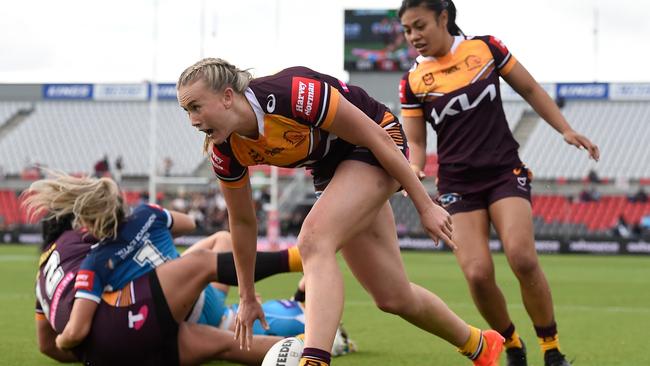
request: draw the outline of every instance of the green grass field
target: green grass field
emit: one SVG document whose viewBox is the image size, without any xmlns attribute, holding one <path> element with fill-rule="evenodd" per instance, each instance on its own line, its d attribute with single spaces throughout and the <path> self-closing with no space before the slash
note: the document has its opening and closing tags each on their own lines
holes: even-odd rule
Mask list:
<svg viewBox="0 0 650 366">
<path fill-rule="evenodd" d="M 650 333 L 650 257 L 622 257 L 567 255 L 544 255 L 541 260 L 552 287 L 563 352 L 576 361 L 575 365 L 631 366 L 650 365 L 650 355 L 647 351 Z M 346 305 L 343 321 L 351 336 L 358 344 L 361 352 L 336 359 L 334 365 L 468 365 L 467 361 L 457 354 L 452 346 L 409 325 L 397 317 L 383 313 L 376 309 L 368 296 L 354 280 L 349 271 L 345 270 L 346 288 Z M 33 310 L 34 302 L 33 285 L 37 255 L 37 247 L 1 245 L 0 253 L 0 365 L 53 365 L 57 363 L 40 355 L 36 346 Z M 484 328 L 485 324 L 474 307 L 461 274 L 452 255 L 448 253 L 404 252 L 403 257 L 412 280 L 436 292 L 455 311 L 468 322 Z M 519 298 L 517 282 L 508 268 L 502 255 L 496 255 L 497 276 L 508 301 L 511 314 L 519 331 L 529 345 L 529 365 L 543 366 L 532 327 Z M 260 282 L 257 288 L 266 298 L 290 296 L 294 290 L 298 275 L 282 275 Z"/>
</svg>

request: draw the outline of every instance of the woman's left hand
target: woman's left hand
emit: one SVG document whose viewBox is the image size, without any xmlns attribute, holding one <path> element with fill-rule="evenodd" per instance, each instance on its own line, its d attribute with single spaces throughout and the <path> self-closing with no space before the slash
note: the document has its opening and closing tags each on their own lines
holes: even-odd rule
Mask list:
<svg viewBox="0 0 650 366">
<path fill-rule="evenodd" d="M 598 146 L 594 144 L 586 137 L 578 133 L 574 130 L 569 130 L 563 134 L 564 141 L 569 144 L 575 146 L 580 149 L 586 149 L 588 152 L 590 157 L 598 162 L 600 155 Z"/>
<path fill-rule="evenodd" d="M 253 298 L 249 300 L 240 299 L 237 315 L 235 321 L 235 339 L 238 339 L 240 344 L 240 349 L 244 349 L 249 350 L 253 340 L 253 325 L 255 321 L 259 319 L 261 324 L 264 329 L 269 329 L 261 305 L 257 299 Z"/>
</svg>

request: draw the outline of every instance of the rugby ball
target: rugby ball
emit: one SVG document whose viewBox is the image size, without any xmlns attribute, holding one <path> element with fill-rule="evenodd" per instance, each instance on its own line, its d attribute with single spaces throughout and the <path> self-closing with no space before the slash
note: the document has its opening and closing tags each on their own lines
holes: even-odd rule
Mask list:
<svg viewBox="0 0 650 366">
<path fill-rule="evenodd" d="M 274 344 L 267 352 L 261 366 L 298 366 L 301 358 L 304 346 L 304 342 L 302 340 L 295 337 L 289 337 L 281 340 Z"/>
</svg>

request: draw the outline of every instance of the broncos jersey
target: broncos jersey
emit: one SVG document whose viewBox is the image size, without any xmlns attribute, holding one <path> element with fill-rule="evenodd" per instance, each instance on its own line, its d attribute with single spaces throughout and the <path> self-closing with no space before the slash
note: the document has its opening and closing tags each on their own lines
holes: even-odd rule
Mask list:
<svg viewBox="0 0 650 366">
<path fill-rule="evenodd" d="M 498 167 L 511 167 L 520 163 L 517 151 L 519 145 L 514 139 L 506 121 L 501 99 L 499 77 L 508 74 L 518 62 L 502 42 L 493 36 L 482 36 L 474 37 L 456 36 L 450 52 L 441 58 L 419 56 L 410 70 L 403 77 L 400 83 L 399 92 L 403 117 L 422 117 L 431 124 L 437 134 L 438 142 L 438 154 L 441 178 L 447 174 L 483 170 Z"/>
<path fill-rule="evenodd" d="M 62 332 L 69 319 L 74 299 L 74 280 L 81 263 L 96 240 L 89 235 L 85 235 L 76 231 L 70 230 L 65 232 L 41 254 L 36 281 L 36 310 L 37 318 L 45 318 L 58 333 Z"/>
<path fill-rule="evenodd" d="M 347 143 L 328 131 L 334 119 L 340 98 L 345 98 L 378 124 L 388 130 L 387 125 L 393 121 L 385 116 L 390 112 L 387 107 L 373 99 L 361 88 L 346 84 L 335 78 L 304 67 L 292 67 L 273 75 L 252 80 L 244 94 L 255 112 L 259 135 L 258 139 L 251 139 L 234 133 L 221 144 L 213 146 L 210 156 L 214 172 L 224 185 L 231 187 L 241 187 L 247 182 L 248 166 L 264 164 L 290 168 L 303 166 L 314 167 L 332 151 L 343 147 Z"/>
<path fill-rule="evenodd" d="M 106 239 L 95 245 L 82 263 L 75 281 L 76 297 L 85 298 L 99 303 L 103 292 L 120 289 L 128 283 L 149 272 L 166 261 L 180 257 L 174 245 L 170 229 L 172 225 L 172 216 L 168 211 L 157 206 L 143 204 L 136 207 L 133 211 L 119 227 L 117 238 L 113 239 Z"/>
</svg>

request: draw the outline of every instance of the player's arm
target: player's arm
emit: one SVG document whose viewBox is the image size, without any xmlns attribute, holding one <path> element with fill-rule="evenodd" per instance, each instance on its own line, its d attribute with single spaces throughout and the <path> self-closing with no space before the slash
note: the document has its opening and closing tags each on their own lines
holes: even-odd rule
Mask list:
<svg viewBox="0 0 650 366">
<path fill-rule="evenodd" d="M 409 158 L 412 170 L 415 172 L 420 179 L 424 178 L 424 172 L 423 172 L 426 162 L 426 156 L 427 134 L 426 125 L 424 117 L 404 117 L 403 127 L 408 141 L 409 151 Z"/>
<path fill-rule="evenodd" d="M 74 302 L 69 321 L 66 325 L 62 333 L 56 337 L 56 346 L 63 350 L 67 350 L 76 346 L 82 342 L 88 334 L 91 328 L 93 317 L 98 305 L 98 302 L 83 298 L 77 298 Z"/>
<path fill-rule="evenodd" d="M 573 130 L 566 119 L 565 119 L 557 105 L 524 67 L 521 63 L 517 62 L 511 70 L 506 74 L 502 76 L 507 83 L 529 103 L 538 114 L 541 117 L 550 125 L 562 135 L 566 142 L 579 148 L 584 148 L 588 150 L 590 157 L 597 161 L 599 158 L 599 151 L 598 146 L 594 144 L 586 137 Z"/>
<path fill-rule="evenodd" d="M 258 318 L 265 327 L 266 323 L 263 312 L 256 298 L 254 282 L 255 262 L 257 246 L 257 220 L 253 202 L 250 182 L 248 178 L 244 178 L 246 183 L 234 186 L 220 182 L 220 186 L 225 199 L 228 211 L 229 226 L 233 247 L 233 252 L 237 274 L 240 304 L 235 327 L 235 335 L 240 341 L 240 346 L 248 348 L 252 341 L 252 332 L 253 322 Z"/>
<path fill-rule="evenodd" d="M 170 229 L 173 237 L 181 236 L 193 232 L 196 228 L 196 224 L 194 219 L 190 216 L 184 213 L 168 210 L 172 217 L 172 225 Z"/>
<path fill-rule="evenodd" d="M 379 126 L 355 106 L 345 99 L 341 97 L 339 101 L 334 119 L 328 129 L 336 135 L 353 144 L 368 147 L 386 171 L 401 184 L 408 193 L 420 215 L 423 226 L 430 236 L 436 241 L 442 239 L 451 247 L 455 249 L 455 245 L 451 239 L 452 226 L 449 214 L 441 207 L 433 203 L 424 187 L 411 169 L 409 163 L 386 131 Z"/>
<path fill-rule="evenodd" d="M 40 352 L 53 359 L 60 362 L 79 362 L 71 351 L 59 349 L 56 345 L 55 341 L 57 334 L 48 321 L 44 318 L 36 318 L 36 327 L 38 343 Z"/>
</svg>

